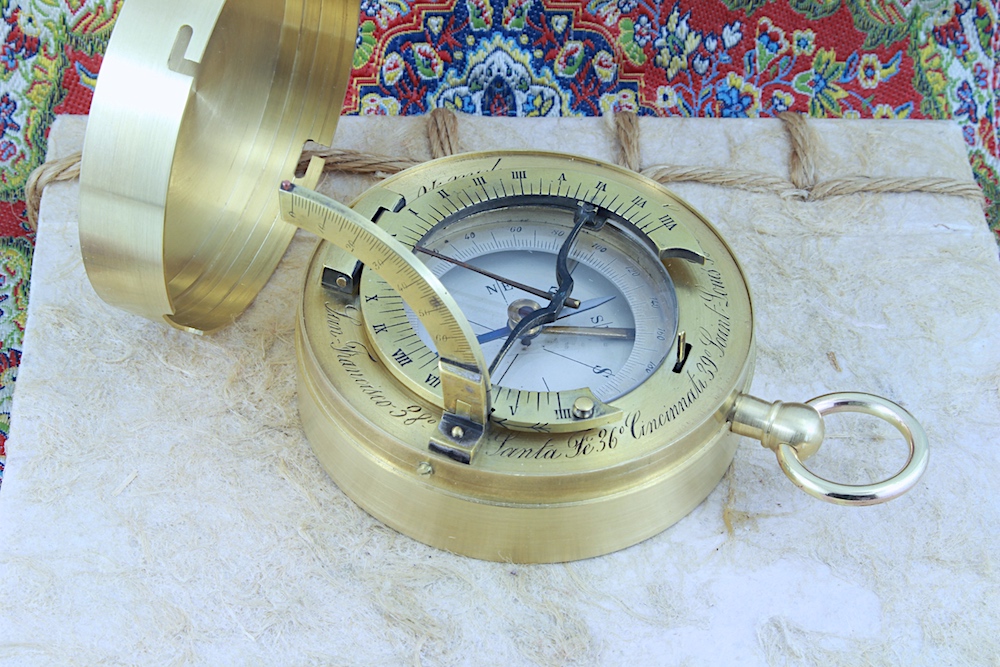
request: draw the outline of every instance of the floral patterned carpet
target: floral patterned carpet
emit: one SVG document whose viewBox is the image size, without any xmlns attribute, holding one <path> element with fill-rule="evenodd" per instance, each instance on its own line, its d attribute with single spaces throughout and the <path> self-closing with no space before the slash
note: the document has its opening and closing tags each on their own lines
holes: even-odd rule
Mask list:
<svg viewBox="0 0 1000 667">
<path fill-rule="evenodd" d="M 769 116 L 788 110 L 829 118 L 952 119 L 962 127 L 973 171 L 989 202 L 987 220 L 1000 241 L 1000 80 L 998 8 L 991 0 L 596 0 L 362 0 L 352 77 L 343 114 L 413 115 L 444 106 L 471 114 L 515 116 L 591 116 L 627 109 L 643 115 L 739 118 Z M 48 130 L 57 114 L 87 114 L 106 45 L 123 0 L 0 0 L 0 276 L 0 481 L 26 317 L 34 236 L 25 219 L 24 187 L 31 171 L 45 160 Z"/>
</svg>

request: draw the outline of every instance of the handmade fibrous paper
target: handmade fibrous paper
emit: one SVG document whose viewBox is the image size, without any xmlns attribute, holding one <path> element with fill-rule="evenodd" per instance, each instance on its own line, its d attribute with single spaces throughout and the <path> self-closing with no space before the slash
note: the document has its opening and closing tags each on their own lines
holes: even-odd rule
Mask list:
<svg viewBox="0 0 1000 667">
<path fill-rule="evenodd" d="M 0 658 L 9 664 L 568 665 L 890 665 L 994 664 L 1000 659 L 998 437 L 1000 430 L 1000 262 L 977 201 L 925 193 L 855 195 L 812 201 L 693 182 L 670 186 L 716 224 L 744 266 L 755 300 L 758 358 L 752 393 L 770 400 L 803 400 L 829 391 L 858 390 L 883 395 L 907 407 L 925 425 L 931 444 L 930 468 L 916 490 L 889 504 L 864 508 L 833 507 L 802 494 L 782 475 L 771 452 L 744 439 L 729 473 L 703 504 L 666 532 L 616 554 L 565 565 L 527 566 L 476 561 L 430 548 L 392 531 L 361 511 L 326 477 L 302 433 L 296 408 L 293 330 L 303 271 L 315 241 L 300 232 L 271 282 L 244 316 L 215 336 L 195 337 L 111 308 L 98 299 L 86 279 L 78 248 L 75 183 L 51 185 L 43 201 L 23 362 L 17 384 L 6 476 L 0 496 Z M 846 176 L 972 178 L 960 130 L 943 122 L 817 122 L 817 181 Z M 640 120 L 642 167 L 660 163 L 740 170 L 789 178 L 789 138 L 781 121 Z M 615 135 L 602 119 L 544 121 L 461 118 L 458 127 L 461 147 L 550 149 L 613 160 L 617 150 Z M 840 416 L 829 419 L 827 441 L 810 465 L 823 474 L 851 483 L 894 473 L 906 456 L 897 432 L 871 418 Z M 337 145 L 370 153 L 426 159 L 430 153 L 422 118 L 347 119 L 340 126 Z M 53 157 L 79 149 L 81 121 L 62 118 L 52 132 Z M 333 174 L 322 187 L 347 202 L 374 180 Z"/>
</svg>

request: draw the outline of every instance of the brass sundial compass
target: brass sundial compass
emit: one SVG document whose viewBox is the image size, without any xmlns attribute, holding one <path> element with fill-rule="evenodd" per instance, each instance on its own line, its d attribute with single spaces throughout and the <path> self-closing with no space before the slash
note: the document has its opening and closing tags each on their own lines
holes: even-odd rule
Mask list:
<svg viewBox="0 0 1000 667">
<path fill-rule="evenodd" d="M 344 24 L 333 19 L 332 7 L 350 16 L 350 3 L 307 1 L 299 21 L 324 8 L 326 42 L 309 30 L 264 32 L 277 41 L 247 46 L 235 37 L 251 11 L 289 28 L 282 2 L 182 2 L 167 17 L 157 1 L 131 0 L 122 11 L 97 90 L 85 151 L 80 234 L 89 276 L 104 299 L 133 311 L 196 332 L 218 328 L 242 311 L 273 267 L 296 226 L 322 237 L 308 268 L 296 322 L 300 410 L 307 438 L 335 482 L 373 516 L 425 543 L 478 558 L 530 562 L 564 561 L 607 553 L 655 535 L 685 515 L 711 492 L 732 461 L 740 434 L 756 438 L 773 451 L 793 483 L 819 498 L 845 504 L 870 504 L 892 499 L 914 486 L 927 464 L 927 438 L 911 415 L 890 401 L 864 394 L 831 394 L 802 404 L 761 401 L 747 394 L 754 364 L 753 307 L 744 274 L 726 243 L 699 213 L 657 183 L 613 165 L 567 155 L 504 151 L 457 155 L 409 169 L 368 190 L 349 208 L 310 190 L 318 164 L 297 183 L 288 179 L 302 140 L 332 135 L 332 124 L 311 84 L 332 69 L 317 60 L 317 44 L 332 44 L 327 60 L 345 59 Z M 823 441 L 823 413 L 862 411 L 887 419 L 906 437 L 911 454 L 900 472 L 878 485 L 848 486 L 818 478 L 802 463 Z M 145 109 L 132 91 L 137 69 L 161 76 L 176 97 Z M 268 80 L 233 76 L 241 60 L 270 48 Z M 214 110 L 234 104 L 240 131 L 213 132 Z M 154 142 L 141 153 L 128 142 L 140 134 Z M 142 31 L 175 30 L 150 41 Z M 164 130 L 164 107 L 176 115 Z M 142 169 L 150 154 L 164 156 Z"/>
</svg>

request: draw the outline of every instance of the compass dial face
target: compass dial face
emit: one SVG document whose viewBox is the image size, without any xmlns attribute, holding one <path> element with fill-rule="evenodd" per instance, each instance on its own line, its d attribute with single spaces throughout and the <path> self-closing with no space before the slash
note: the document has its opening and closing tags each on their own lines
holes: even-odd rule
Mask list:
<svg viewBox="0 0 1000 667">
<path fill-rule="evenodd" d="M 496 389 L 548 393 L 588 387 L 599 400 L 609 402 L 636 388 L 663 364 L 673 344 L 677 327 L 677 303 L 672 282 L 647 241 L 621 221 L 608 220 L 598 231 L 585 228 L 569 247 L 567 267 L 574 282 L 571 297 L 580 301 L 577 307 L 564 306 L 552 322 L 533 328 L 499 357 L 512 328 L 524 317 L 550 302 L 546 297 L 525 291 L 524 286 L 552 294 L 557 290 L 556 258 L 573 227 L 573 200 L 534 204 L 531 197 L 513 197 L 482 211 L 456 216 L 428 232 L 416 245 L 437 255 L 419 254 L 461 307 L 472 326 L 487 361 L 493 363 L 492 381 Z M 431 337 L 410 307 L 400 303 L 389 290 L 377 288 L 364 296 L 365 320 L 371 322 L 376 344 L 391 367 L 426 394 L 433 394 L 437 357 Z M 446 258 L 467 264 L 459 266 Z"/>
<path fill-rule="evenodd" d="M 385 258 L 366 263 L 359 285 L 360 325 L 366 330 L 368 352 L 408 393 L 440 408 L 462 410 L 465 402 L 453 383 L 465 371 L 470 379 L 487 374 L 489 421 L 504 432 L 575 433 L 604 428 L 629 418 L 638 439 L 669 426 L 683 430 L 707 392 L 741 373 L 745 356 L 730 347 L 733 327 L 749 330 L 749 299 L 728 285 L 742 279 L 737 265 L 716 260 L 728 251 L 694 211 L 671 194 L 634 173 L 565 156 L 496 153 L 457 161 L 447 171 L 429 168 L 386 183 L 355 207 L 393 237 L 435 282 L 415 301 L 400 294 L 413 286 L 397 276 Z M 456 367 L 442 345 L 454 347 L 451 333 L 425 323 L 426 317 L 446 295 L 468 324 L 467 344 L 481 354 L 482 364 L 444 377 L 441 369 Z"/>
</svg>

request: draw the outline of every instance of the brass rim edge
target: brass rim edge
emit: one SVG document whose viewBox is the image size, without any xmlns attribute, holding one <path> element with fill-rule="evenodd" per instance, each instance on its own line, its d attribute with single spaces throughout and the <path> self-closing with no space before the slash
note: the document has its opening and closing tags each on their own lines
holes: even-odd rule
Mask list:
<svg viewBox="0 0 1000 667">
<path fill-rule="evenodd" d="M 300 352 L 298 368 L 298 403 L 304 431 L 321 464 L 341 490 L 373 517 L 413 539 L 451 552 L 486 560 L 531 563 L 562 562 L 594 557 L 629 547 L 656 535 L 683 518 L 714 490 L 732 461 L 740 437 L 724 428 L 664 474 L 650 475 L 639 483 L 593 498 L 561 502 L 515 503 L 494 502 L 443 489 L 421 481 L 417 472 L 407 473 L 398 465 L 380 457 L 362 442 L 346 437 L 340 429 L 347 427 L 331 418 L 331 406 L 320 399 L 315 375 L 304 363 L 302 353 L 308 345 L 301 327 L 296 328 L 296 345 Z"/>
<path fill-rule="evenodd" d="M 305 418 L 303 422 L 314 450 L 320 454 L 314 432 L 325 439 L 327 431 L 341 433 L 343 437 L 337 447 L 359 447 L 386 472 L 395 475 L 408 475 L 424 462 L 432 463 L 435 471 L 435 492 L 502 506 L 553 504 L 553 489 L 557 489 L 560 503 L 590 502 L 625 493 L 629 488 L 640 487 L 699 456 L 720 431 L 729 432 L 725 417 L 736 397 L 749 389 L 756 351 L 751 347 L 741 373 L 727 398 L 721 401 L 719 408 L 689 432 L 680 435 L 667 445 L 610 466 L 579 470 L 524 472 L 515 468 L 484 470 L 457 463 L 401 441 L 383 432 L 382 428 L 349 403 L 331 382 L 314 351 L 319 342 L 311 340 L 301 303 L 296 315 L 296 364 L 300 388 L 299 402 L 307 399 L 315 406 L 313 413 L 322 417 L 323 427 L 315 431 Z M 379 380 L 402 392 L 407 389 L 395 378 L 387 374 Z M 441 411 L 424 400 L 411 397 L 412 402 L 418 402 L 433 411 Z M 364 444 L 355 446 L 352 437 Z"/>
<path fill-rule="evenodd" d="M 358 0 L 251 1 L 183 0 L 166 4 L 153 0 L 130 0 L 122 9 L 102 67 L 85 138 L 81 177 L 80 238 L 86 271 L 95 289 L 106 302 L 150 319 L 197 332 L 213 331 L 233 321 L 251 302 L 276 267 L 295 230 L 277 218 L 276 184 L 293 173 L 304 141 L 332 139 L 349 76 L 357 22 Z"/>
</svg>

